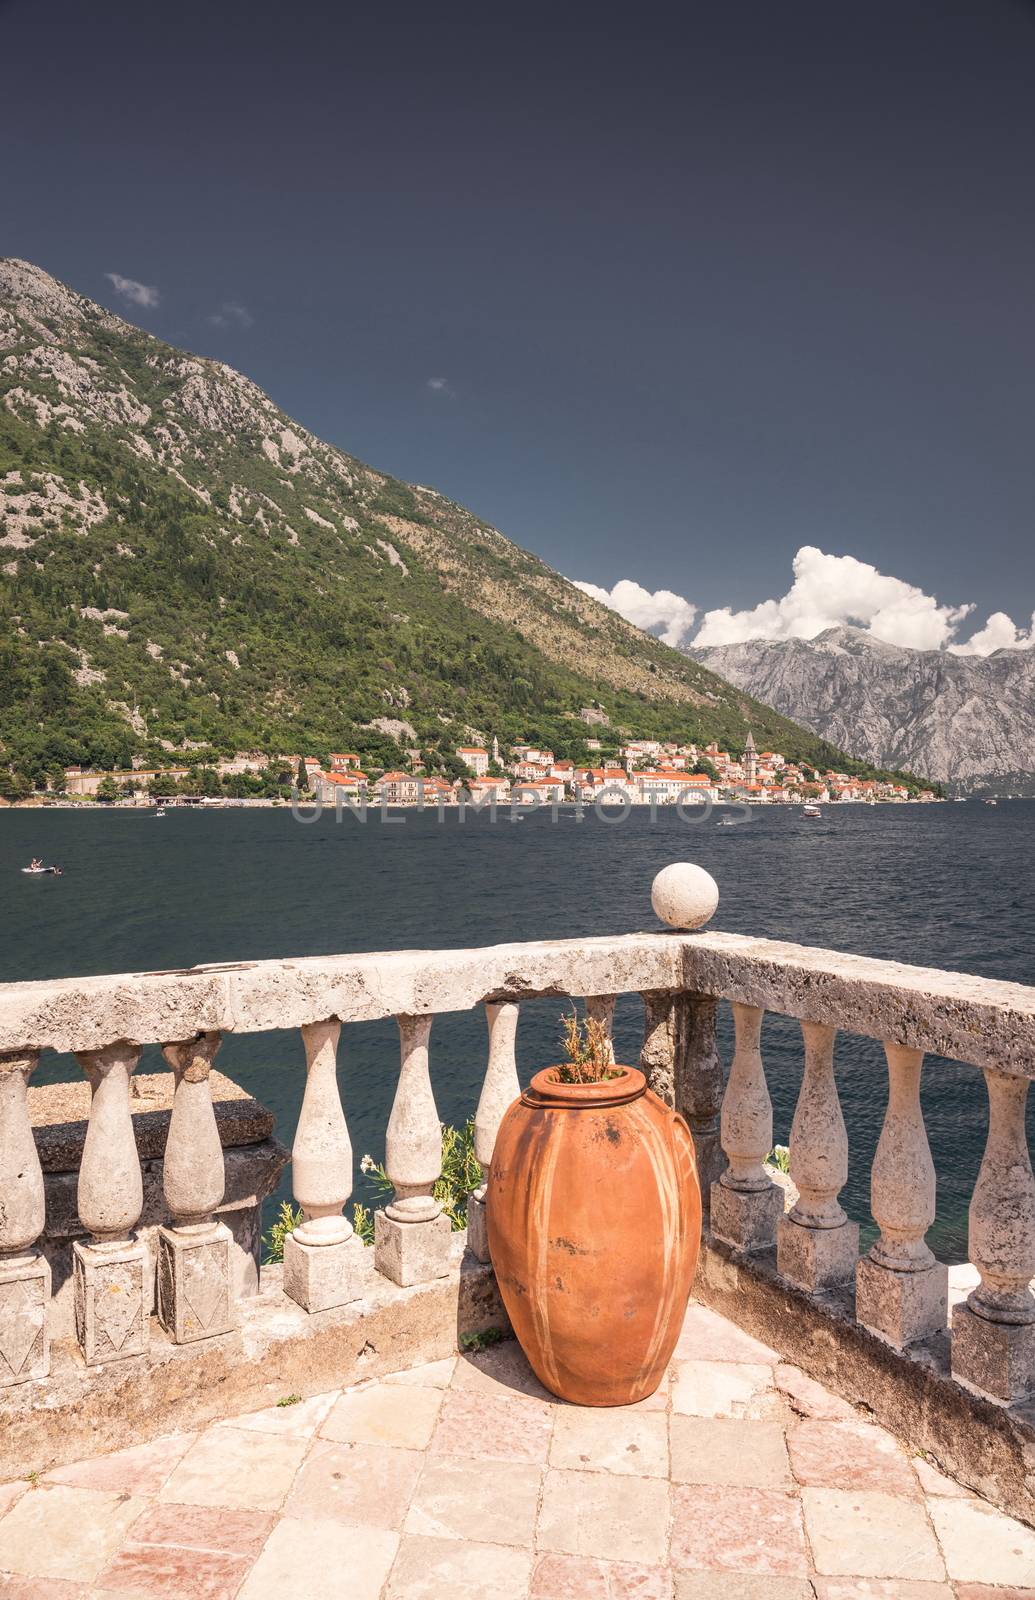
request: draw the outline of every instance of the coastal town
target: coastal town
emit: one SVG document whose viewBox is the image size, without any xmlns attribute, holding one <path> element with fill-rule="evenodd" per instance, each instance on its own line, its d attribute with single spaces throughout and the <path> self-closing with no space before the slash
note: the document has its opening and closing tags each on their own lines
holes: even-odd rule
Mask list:
<svg viewBox="0 0 1035 1600">
<path fill-rule="evenodd" d="M 136 767 L 111 773 L 69 766 L 45 798 L 50 803 L 247 805 L 283 803 L 292 792 L 326 805 L 456 806 L 592 804 L 642 806 L 710 804 L 783 805 L 928 802 L 939 798 L 932 789 L 917 790 L 890 778 L 865 778 L 792 760 L 773 750 L 758 751 L 750 731 L 741 752 L 724 751 L 714 742 L 704 745 L 632 737 L 591 766 L 556 757 L 551 749 L 520 742 L 502 748 L 498 739 L 455 746 L 453 766 L 464 775 L 445 776 L 427 771 L 414 749 L 410 770 L 367 771 L 357 752 L 337 752 L 325 757 L 240 752 L 201 766 Z M 583 741 L 590 753 L 601 750 L 599 739 Z"/>
</svg>

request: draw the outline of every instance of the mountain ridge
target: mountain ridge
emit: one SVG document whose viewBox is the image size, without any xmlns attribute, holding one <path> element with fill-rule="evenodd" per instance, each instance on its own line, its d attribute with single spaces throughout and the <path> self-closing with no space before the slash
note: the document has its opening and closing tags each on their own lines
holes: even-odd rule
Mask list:
<svg viewBox="0 0 1035 1600">
<path fill-rule="evenodd" d="M 394 764 L 416 750 L 429 770 L 449 770 L 455 741 L 479 733 L 547 740 L 577 756 L 591 730 L 577 722 L 581 705 L 603 709 L 611 730 L 742 744 L 749 725 L 765 743 L 821 765 L 843 764 L 839 752 L 617 616 L 459 504 L 425 486 L 404 484 L 317 438 L 285 413 L 252 381 L 224 363 L 170 347 L 26 262 L 5 258 L 0 265 L 0 765 L 24 782 L 77 760 L 109 767 L 172 752 L 250 748 L 323 754 L 345 742 L 373 763 Z"/>
</svg>

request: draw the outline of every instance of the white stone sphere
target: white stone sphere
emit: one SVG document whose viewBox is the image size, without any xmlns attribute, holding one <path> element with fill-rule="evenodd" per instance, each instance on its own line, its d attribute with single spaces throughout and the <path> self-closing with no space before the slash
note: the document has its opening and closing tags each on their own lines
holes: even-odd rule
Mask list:
<svg viewBox="0 0 1035 1600">
<path fill-rule="evenodd" d="M 715 879 L 700 866 L 687 862 L 677 862 L 663 868 L 654 879 L 651 892 L 652 906 L 659 919 L 674 928 L 684 930 L 702 927 L 713 916 L 719 901 L 719 890 Z"/>
</svg>

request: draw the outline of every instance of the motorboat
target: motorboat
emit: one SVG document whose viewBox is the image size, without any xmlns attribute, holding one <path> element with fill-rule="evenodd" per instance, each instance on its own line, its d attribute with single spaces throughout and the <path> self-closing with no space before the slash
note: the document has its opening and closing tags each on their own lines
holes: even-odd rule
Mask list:
<svg viewBox="0 0 1035 1600">
<path fill-rule="evenodd" d="M 166 811 L 163 806 L 159 806 L 154 813 L 156 817 L 163 817 L 166 815 Z"/>
<path fill-rule="evenodd" d="M 802 813 L 805 818 L 814 819 L 821 819 L 823 814 L 818 804 L 807 802 L 803 806 Z"/>
<path fill-rule="evenodd" d="M 62 875 L 62 869 L 55 865 L 46 865 L 39 861 L 34 859 L 29 866 L 24 867 L 20 870 L 25 874 L 32 875 Z"/>
</svg>

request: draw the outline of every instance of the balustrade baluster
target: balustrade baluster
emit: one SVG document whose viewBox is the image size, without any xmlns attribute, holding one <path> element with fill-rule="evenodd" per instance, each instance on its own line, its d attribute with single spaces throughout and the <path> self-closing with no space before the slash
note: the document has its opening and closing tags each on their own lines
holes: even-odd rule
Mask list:
<svg viewBox="0 0 1035 1600">
<path fill-rule="evenodd" d="M 49 1264 L 34 1247 L 45 1225 L 45 1196 L 43 1175 L 28 1114 L 27 1084 L 39 1061 L 38 1051 L 0 1056 L 0 1387 L 47 1376 L 49 1369 L 49 1312 L 51 1273 Z"/>
<path fill-rule="evenodd" d="M 764 1165 L 772 1147 L 772 1108 L 759 1046 L 763 1009 L 734 1002 L 735 1051 L 720 1114 L 721 1141 L 729 1166 L 711 1189 L 711 1230 L 717 1237 L 741 1250 L 763 1249 L 772 1244 L 778 1222 L 783 1213 L 784 1190 L 772 1180 Z"/>
<path fill-rule="evenodd" d="M 986 1147 L 969 1211 L 969 1254 L 982 1279 L 964 1304 L 954 1307 L 952 1319 L 952 1369 L 954 1377 L 992 1397 L 1011 1403 L 1028 1398 L 1035 1390 L 1035 1300 L 1030 1285 L 1035 1273 L 1035 1184 L 1026 1136 L 1025 1111 L 1029 1080 L 985 1070 L 989 1113 Z"/>
<path fill-rule="evenodd" d="M 401 1286 L 432 1280 L 449 1273 L 450 1223 L 432 1192 L 441 1172 L 441 1128 L 430 1081 L 428 1048 L 432 1017 L 402 1015 L 397 1018 L 400 1033 L 401 1069 L 386 1138 L 386 1170 L 396 1193 L 390 1205 L 375 1214 L 375 1265 L 380 1272 Z"/>
<path fill-rule="evenodd" d="M 721 1145 L 719 1118 L 725 1080 L 716 1042 L 717 1002 L 711 997 L 683 991 L 654 991 L 641 994 L 645 1010 L 644 1040 L 639 1063 L 651 1089 L 685 1117 L 693 1136 L 704 1214 L 710 1211 L 711 1186 L 727 1167 Z"/>
<path fill-rule="evenodd" d="M 147 1253 L 134 1232 L 143 1207 L 143 1184 L 130 1107 L 130 1080 L 141 1056 L 141 1048 L 124 1040 L 100 1050 L 78 1053 L 76 1058 L 91 1086 L 91 1108 L 78 1181 L 78 1217 L 91 1236 L 88 1243 L 73 1242 L 74 1299 L 77 1334 L 86 1364 L 93 1365 L 141 1354 L 147 1350 L 153 1282 Z"/>
<path fill-rule="evenodd" d="M 799 1193 L 792 1211 L 777 1224 L 777 1264 L 783 1277 L 812 1293 L 853 1278 L 858 1260 L 859 1227 L 847 1218 L 837 1198 L 848 1177 L 848 1139 L 834 1076 L 833 1053 L 836 1030 L 829 1025 L 801 1022 L 804 1044 L 804 1071 L 790 1136 L 790 1175 Z"/>
<path fill-rule="evenodd" d="M 468 1205 L 468 1247 L 479 1261 L 489 1262 L 486 1203 L 488 1173 L 500 1124 L 508 1108 L 520 1094 L 515 1050 L 519 1008 L 514 1002 L 489 1003 L 485 1006 L 489 1035 L 488 1062 L 474 1121 L 474 1140 L 475 1154 L 483 1170 L 483 1180 L 470 1197 Z"/>
<path fill-rule="evenodd" d="M 936 1180 L 920 1103 L 920 1085 L 924 1053 L 892 1042 L 885 1042 L 889 1084 L 887 1109 L 871 1173 L 871 1211 L 880 1228 L 880 1237 L 857 1265 L 857 1320 L 898 1349 L 938 1332 L 947 1325 L 947 1268 L 936 1261 L 924 1238 L 935 1217 Z"/>
<path fill-rule="evenodd" d="M 210 1069 L 222 1038 L 218 1032 L 207 1032 L 190 1041 L 165 1043 L 161 1050 L 175 1077 L 173 1104 L 163 1163 L 163 1193 L 174 1223 L 158 1228 L 157 1311 L 159 1322 L 178 1344 L 226 1333 L 235 1325 L 232 1277 L 232 1240 L 229 1228 L 215 1220 L 214 1213 L 223 1200 L 225 1189 L 224 1157 L 211 1098 Z"/>
<path fill-rule="evenodd" d="M 341 1024 L 333 1018 L 301 1028 L 307 1063 L 306 1087 L 292 1150 L 293 1197 L 305 1213 L 305 1221 L 284 1239 L 284 1292 L 310 1313 L 350 1302 L 361 1296 L 370 1275 L 364 1247 L 343 1211 L 352 1191 L 353 1153 L 338 1086 L 336 1056 Z"/>
</svg>

